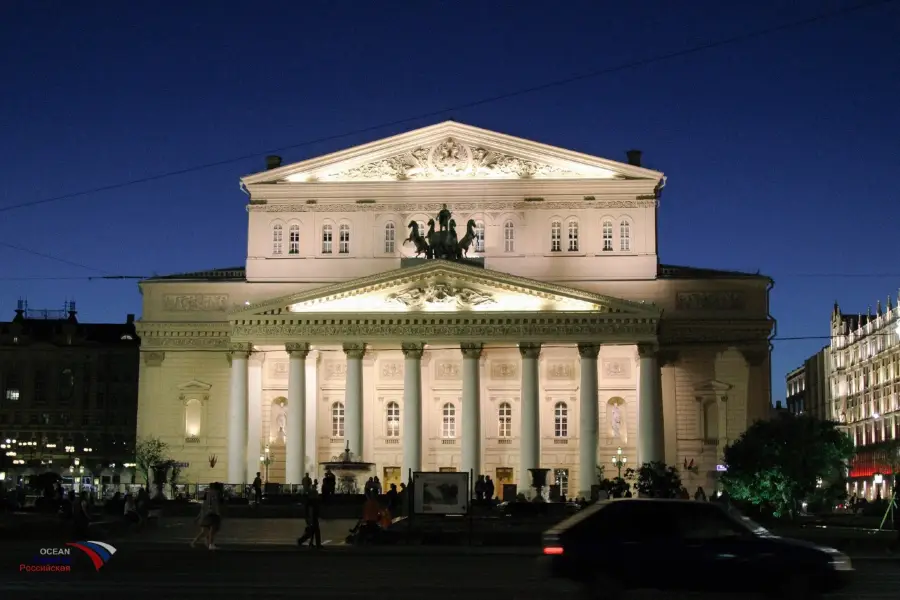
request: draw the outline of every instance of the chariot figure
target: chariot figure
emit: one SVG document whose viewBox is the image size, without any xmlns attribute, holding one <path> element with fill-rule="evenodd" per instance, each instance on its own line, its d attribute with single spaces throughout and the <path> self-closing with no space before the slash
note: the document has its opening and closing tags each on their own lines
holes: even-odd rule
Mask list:
<svg viewBox="0 0 900 600">
<path fill-rule="evenodd" d="M 448 209 L 446 204 L 443 204 L 442 210 L 438 213 L 438 217 L 439 231 L 447 231 L 451 217 L 451 211 Z"/>
</svg>

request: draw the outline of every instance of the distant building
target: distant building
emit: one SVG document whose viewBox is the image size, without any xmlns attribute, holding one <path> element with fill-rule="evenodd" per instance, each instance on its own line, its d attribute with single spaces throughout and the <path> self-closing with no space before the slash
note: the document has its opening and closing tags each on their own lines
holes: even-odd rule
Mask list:
<svg viewBox="0 0 900 600">
<path fill-rule="evenodd" d="M 823 419 L 833 419 L 831 407 L 831 397 L 829 381 L 830 365 L 830 348 L 826 346 L 815 354 L 804 361 L 803 365 L 788 373 L 786 377 L 786 409 L 793 414 L 804 414 Z"/>
<path fill-rule="evenodd" d="M 122 464 L 133 459 L 136 425 L 140 341 L 135 331 L 133 314 L 123 323 L 84 324 L 77 321 L 74 302 L 67 303 L 64 310 L 32 310 L 21 300 L 12 321 L 0 323 L 0 442 L 0 470 L 8 481 L 16 481 L 23 476 L 53 471 L 76 484 L 131 481 L 131 476 Z"/>
<path fill-rule="evenodd" d="M 776 418 L 778 415 L 787 410 L 783 401 L 777 400 L 770 410 L 770 418 Z"/>
<path fill-rule="evenodd" d="M 877 444 L 900 438 L 900 404 L 897 399 L 900 394 L 900 307 L 895 308 L 888 297 L 886 309 L 878 302 L 875 314 L 870 308 L 866 314 L 843 314 L 836 302 L 832 315 L 831 324 L 832 344 L 830 350 L 831 358 L 830 385 L 833 395 L 831 416 L 845 426 L 859 450 L 850 468 L 851 492 L 871 498 L 890 493 L 891 466 L 878 459 Z"/>
</svg>

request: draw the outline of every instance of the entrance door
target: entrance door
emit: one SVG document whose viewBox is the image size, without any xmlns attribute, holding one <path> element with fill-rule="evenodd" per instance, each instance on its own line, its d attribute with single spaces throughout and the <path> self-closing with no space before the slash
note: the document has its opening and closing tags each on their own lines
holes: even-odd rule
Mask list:
<svg viewBox="0 0 900 600">
<path fill-rule="evenodd" d="M 382 489 L 384 493 L 390 490 L 391 483 L 392 484 L 396 485 L 398 490 L 402 481 L 401 474 L 401 467 L 384 467 L 382 480 Z"/>
<path fill-rule="evenodd" d="M 494 480 L 495 488 L 494 495 L 504 501 L 507 500 L 504 496 L 504 484 L 511 484 L 515 483 L 513 477 L 513 468 L 507 467 L 501 467 L 496 469 L 495 476 L 495 482 Z"/>
</svg>

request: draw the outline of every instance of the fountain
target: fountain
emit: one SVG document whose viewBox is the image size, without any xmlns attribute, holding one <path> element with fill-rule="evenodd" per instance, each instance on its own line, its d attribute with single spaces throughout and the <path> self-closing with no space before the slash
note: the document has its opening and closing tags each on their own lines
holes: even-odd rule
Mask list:
<svg viewBox="0 0 900 600">
<path fill-rule="evenodd" d="M 538 502 L 545 501 L 542 492 L 543 488 L 547 486 L 547 475 L 551 469 L 545 468 L 531 468 L 527 470 L 531 473 L 532 479 L 532 487 L 535 491 L 535 496 L 534 501 Z"/>
<path fill-rule="evenodd" d="M 323 467 L 334 472 L 337 480 L 336 492 L 342 494 L 359 494 L 358 477 L 361 472 L 368 473 L 374 465 L 373 463 L 361 461 L 358 457 L 351 452 L 348 440 L 345 450 L 340 454 L 332 458 L 332 461 L 320 463 Z"/>
</svg>

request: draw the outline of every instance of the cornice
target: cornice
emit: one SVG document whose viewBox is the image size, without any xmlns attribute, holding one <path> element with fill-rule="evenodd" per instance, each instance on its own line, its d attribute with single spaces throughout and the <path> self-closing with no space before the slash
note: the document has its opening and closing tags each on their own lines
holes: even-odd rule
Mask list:
<svg viewBox="0 0 900 600">
<path fill-rule="evenodd" d="M 248 185 L 247 189 L 254 201 L 328 199 L 354 202 L 358 199 L 383 199 L 396 202 L 400 198 L 412 198 L 434 197 L 433 201 L 444 201 L 453 202 L 453 198 L 492 197 L 512 199 L 519 202 L 534 197 L 575 196 L 583 200 L 583 196 L 595 196 L 594 202 L 606 200 L 636 200 L 638 196 L 649 196 L 655 198 L 656 181 L 646 180 L 584 179 L 560 180 L 522 179 L 512 180 L 474 180 L 463 180 L 376 182 L 336 182 L 257 184 Z"/>
<path fill-rule="evenodd" d="M 754 347 L 764 343 L 768 344 L 774 325 L 773 321 L 765 319 L 749 320 L 671 320 L 663 319 L 660 325 L 660 342 L 676 346 L 708 342 L 723 345 L 739 347 Z"/>
<path fill-rule="evenodd" d="M 141 345 L 143 349 L 150 348 L 225 348 L 229 347 L 230 331 L 230 324 L 226 322 L 137 322 L 136 328 L 141 338 Z"/>
<path fill-rule="evenodd" d="M 581 197 L 568 200 L 547 200 L 540 202 L 518 200 L 512 201 L 506 200 L 455 201 L 451 199 L 402 203 L 396 202 L 367 203 L 359 204 L 355 202 L 335 202 L 310 204 L 297 202 L 248 204 L 246 208 L 247 212 L 292 213 L 302 213 L 306 212 L 323 213 L 366 212 L 409 214 L 418 213 L 435 214 L 445 204 L 458 211 L 503 213 L 527 211 L 536 209 L 547 210 L 582 210 L 587 209 L 598 210 L 638 208 L 656 208 L 659 202 L 653 198 L 601 199 L 586 201 Z"/>
</svg>

